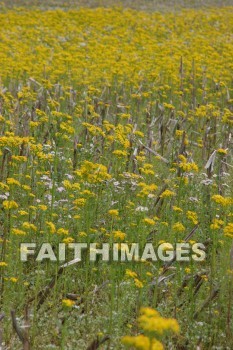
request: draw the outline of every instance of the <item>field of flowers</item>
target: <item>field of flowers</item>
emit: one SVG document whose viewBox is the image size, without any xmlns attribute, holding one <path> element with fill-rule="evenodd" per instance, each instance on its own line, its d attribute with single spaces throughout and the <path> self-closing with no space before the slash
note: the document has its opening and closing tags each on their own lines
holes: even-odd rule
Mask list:
<svg viewBox="0 0 233 350">
<path fill-rule="evenodd" d="M 2 7 L 0 13 L 0 297 L 0 349 L 62 349 L 67 350 L 124 349 L 129 348 L 145 350 L 176 349 L 180 350 L 207 349 L 233 349 L 233 245 L 233 146 L 233 7 L 202 9 L 188 9 L 174 13 L 151 13 L 121 8 L 71 9 L 67 11 L 18 8 L 8 9 Z M 36 261 L 32 255 L 27 262 L 20 261 L 20 246 L 22 242 L 51 243 L 56 254 L 59 243 L 96 242 L 100 248 L 103 243 L 152 243 L 154 247 L 165 242 L 172 244 L 179 242 L 204 243 L 207 258 L 201 262 L 178 262 L 175 258 L 169 263 L 141 259 L 129 262 L 90 261 L 86 251 L 82 261 L 62 268 L 62 262 Z M 73 259 L 70 251 L 66 262 Z"/>
</svg>

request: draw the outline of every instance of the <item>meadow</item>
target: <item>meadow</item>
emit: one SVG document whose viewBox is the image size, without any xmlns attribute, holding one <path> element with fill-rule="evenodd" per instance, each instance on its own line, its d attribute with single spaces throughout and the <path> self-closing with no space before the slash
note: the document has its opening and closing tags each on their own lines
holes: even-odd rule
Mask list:
<svg viewBox="0 0 233 350">
<path fill-rule="evenodd" d="M 26 1 L 19 3 L 2 1 L 0 12 L 0 300 L 0 350 L 36 349 L 93 350 L 97 349 L 186 350 L 229 350 L 233 348 L 232 296 L 233 280 L 233 166 L 232 162 L 233 148 L 233 7 L 217 7 L 221 2 L 212 1 L 213 7 L 185 8 L 173 12 L 167 0 L 154 11 L 146 11 L 145 2 L 133 2 L 132 9 L 121 6 L 98 7 L 93 8 L 69 6 L 54 8 L 54 1 L 49 1 L 43 7 L 34 1 L 31 9 Z M 186 243 L 203 243 L 207 257 L 202 261 L 177 261 L 176 256 L 168 262 L 139 259 L 128 261 L 90 261 L 87 250 L 82 253 L 82 262 L 74 261 L 70 250 L 64 262 L 38 261 L 31 254 L 26 263 L 21 260 L 21 243 L 35 243 L 39 245 L 49 242 L 57 254 L 59 242 L 67 246 L 72 243 L 96 243 L 99 250 L 104 243 L 139 243 L 141 249 L 148 242 L 156 248 L 163 243 L 167 244 L 166 252 L 172 251 L 169 244 Z"/>
</svg>

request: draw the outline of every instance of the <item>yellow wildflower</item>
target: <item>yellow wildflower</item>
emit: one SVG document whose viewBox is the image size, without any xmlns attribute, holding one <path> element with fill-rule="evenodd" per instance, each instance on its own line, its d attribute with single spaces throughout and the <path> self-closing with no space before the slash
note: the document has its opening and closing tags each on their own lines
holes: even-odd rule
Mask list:
<svg viewBox="0 0 233 350">
<path fill-rule="evenodd" d="M 56 232 L 56 228 L 54 224 L 55 223 L 49 222 L 47 220 L 46 224 L 48 228 L 50 233 L 53 234 Z"/>
<path fill-rule="evenodd" d="M 222 227 L 224 223 L 224 221 L 219 219 L 217 219 L 215 218 L 210 226 L 211 229 L 216 230 Z"/>
<path fill-rule="evenodd" d="M 229 152 L 227 151 L 229 150 L 220 148 L 216 150 L 218 151 L 217 152 L 220 154 L 224 154 L 225 155 Z"/>
<path fill-rule="evenodd" d="M 151 312 L 149 308 L 142 308 L 141 311 L 141 315 L 138 320 L 140 325 L 143 329 L 145 331 L 151 332 L 155 332 L 156 334 L 161 335 L 165 332 L 168 331 L 173 331 L 174 333 L 178 333 L 179 331 L 179 326 L 176 320 L 174 319 L 161 317 L 159 313 L 157 312 Z"/>
<path fill-rule="evenodd" d="M 71 307 L 75 305 L 75 301 L 73 301 L 69 299 L 63 299 L 62 302 L 63 306 L 70 308 Z"/>
<path fill-rule="evenodd" d="M 118 157 L 126 157 L 127 155 L 127 151 L 123 150 L 114 150 L 112 153 Z"/>
<path fill-rule="evenodd" d="M 218 195 L 214 195 L 211 197 L 214 202 L 223 206 L 227 206 L 231 204 L 232 203 L 232 199 L 229 197 L 224 197 L 220 195 L 216 194 Z"/>
<path fill-rule="evenodd" d="M 11 185 L 20 186 L 20 182 L 17 180 L 13 178 L 7 178 L 6 182 L 7 182 L 8 185 Z"/>
<path fill-rule="evenodd" d="M 180 207 L 174 206 L 172 206 L 172 209 L 176 212 L 178 212 L 182 213 L 183 211 Z"/>
<path fill-rule="evenodd" d="M 143 283 L 137 278 L 135 278 L 134 281 L 136 287 L 140 289 L 141 288 L 143 288 Z"/>
<path fill-rule="evenodd" d="M 144 218 L 144 220 L 143 220 L 146 224 L 151 225 L 155 225 L 156 224 L 155 220 L 148 218 Z"/>
<path fill-rule="evenodd" d="M 113 231 L 113 234 L 115 239 L 119 239 L 123 241 L 125 239 L 126 235 L 125 233 L 119 230 L 115 230 L 117 231 Z"/>
<path fill-rule="evenodd" d="M 69 230 L 67 229 L 61 228 L 60 227 L 57 231 L 58 234 L 67 235 L 69 234 Z"/>
<path fill-rule="evenodd" d="M 160 196 L 160 198 L 163 198 L 175 196 L 175 192 L 172 191 L 167 189 L 167 190 L 164 191 Z"/>
<path fill-rule="evenodd" d="M 228 237 L 233 238 L 233 223 L 229 223 L 224 229 L 224 235 Z"/>
<path fill-rule="evenodd" d="M 126 269 L 126 276 L 129 277 L 136 278 L 137 277 L 137 273 L 129 269 Z"/>
<path fill-rule="evenodd" d="M 187 218 L 191 221 L 192 221 L 195 226 L 198 222 L 198 217 L 196 212 L 191 211 L 187 211 L 186 214 Z"/>
<path fill-rule="evenodd" d="M 108 214 L 113 217 L 118 217 L 119 215 L 119 210 L 117 209 L 112 209 L 108 211 Z"/>
<path fill-rule="evenodd" d="M 14 235 L 22 235 L 20 236 L 26 235 L 26 232 L 22 230 L 16 228 L 12 228 L 11 233 Z"/>
<path fill-rule="evenodd" d="M 0 267 L 5 267 L 9 265 L 5 262 L 1 261 L 0 261 Z"/>
<path fill-rule="evenodd" d="M 18 208 L 18 204 L 14 201 L 5 200 L 4 202 L 3 200 L 3 206 L 5 210 L 17 209 Z"/>
<path fill-rule="evenodd" d="M 182 223 L 178 222 L 174 224 L 173 225 L 172 227 L 174 231 L 179 232 L 184 232 L 185 230 L 185 228 Z"/>
</svg>

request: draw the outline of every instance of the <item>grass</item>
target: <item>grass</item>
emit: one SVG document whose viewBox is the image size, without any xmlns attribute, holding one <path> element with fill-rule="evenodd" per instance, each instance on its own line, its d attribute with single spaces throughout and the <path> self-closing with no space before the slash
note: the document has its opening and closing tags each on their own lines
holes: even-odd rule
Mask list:
<svg viewBox="0 0 233 350">
<path fill-rule="evenodd" d="M 229 349 L 233 348 L 232 329 L 232 240 L 233 236 L 232 93 L 232 52 L 233 8 L 205 8 L 153 13 L 121 8 L 50 10 L 20 8 L 1 10 L 0 53 L 1 74 L 0 85 L 0 344 L 5 349 L 115 349 L 126 349 L 126 343 L 137 349 L 176 349 Z M 20 244 L 24 242 L 41 244 L 49 241 L 57 257 L 59 243 L 97 243 L 99 248 L 105 243 L 139 243 L 141 252 L 146 243 L 152 243 L 156 252 L 159 245 L 165 242 L 174 245 L 186 241 L 192 244 L 199 242 L 205 245 L 206 257 L 205 261 L 171 262 L 144 260 L 125 262 L 90 261 L 88 251 L 83 251 L 82 261 L 63 268 L 62 262 L 38 261 L 31 255 L 27 263 L 20 260 Z M 65 261 L 71 261 L 74 255 L 70 249 Z"/>
</svg>

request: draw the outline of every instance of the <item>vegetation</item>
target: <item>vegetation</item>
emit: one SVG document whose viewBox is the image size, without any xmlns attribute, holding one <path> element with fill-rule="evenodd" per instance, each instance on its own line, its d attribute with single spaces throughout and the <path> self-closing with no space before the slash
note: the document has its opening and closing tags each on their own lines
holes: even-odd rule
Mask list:
<svg viewBox="0 0 233 350">
<path fill-rule="evenodd" d="M 232 75 L 233 65 L 233 8 L 186 9 L 176 12 L 145 12 L 121 7 L 88 9 L 48 10 L 20 8 L 8 9 L 3 6 L 0 15 L 0 233 L 0 348 L 11 349 L 123 349 L 127 346 L 140 349 L 231 349 L 233 345 L 232 333 L 233 223 L 233 167 L 232 163 L 233 89 Z M 51 243 L 56 254 L 59 243 L 107 243 L 140 243 L 140 248 L 149 242 L 155 247 L 164 241 L 173 244 L 179 242 L 204 243 L 207 257 L 203 262 L 154 261 L 106 262 L 100 260 L 92 263 L 84 250 L 82 261 L 63 266 L 61 262 L 37 261 L 31 255 L 28 262 L 20 261 L 20 246 L 21 242 Z M 65 262 L 72 260 L 71 250 Z"/>
</svg>

